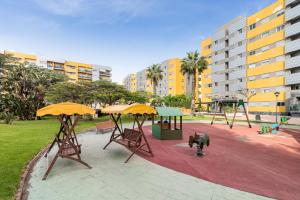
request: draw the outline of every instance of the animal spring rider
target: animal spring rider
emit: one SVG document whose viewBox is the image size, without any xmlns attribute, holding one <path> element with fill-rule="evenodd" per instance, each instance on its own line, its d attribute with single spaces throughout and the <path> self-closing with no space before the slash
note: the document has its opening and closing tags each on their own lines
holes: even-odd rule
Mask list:
<svg viewBox="0 0 300 200">
<path fill-rule="evenodd" d="M 203 149 L 204 145 L 209 146 L 210 142 L 209 136 L 206 134 L 199 134 L 199 136 L 196 132 L 194 136 L 190 136 L 189 139 L 189 145 L 192 149 L 194 143 L 195 144 L 197 145 L 197 156 L 201 156 L 205 155 L 203 151 Z"/>
</svg>

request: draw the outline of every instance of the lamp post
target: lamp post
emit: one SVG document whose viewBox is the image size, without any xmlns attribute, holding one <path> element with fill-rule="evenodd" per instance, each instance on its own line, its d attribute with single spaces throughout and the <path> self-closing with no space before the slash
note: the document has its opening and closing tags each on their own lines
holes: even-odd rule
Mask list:
<svg viewBox="0 0 300 200">
<path fill-rule="evenodd" d="M 275 92 L 274 94 L 276 97 L 276 124 L 278 124 L 278 97 L 280 94 L 280 92 Z"/>
</svg>

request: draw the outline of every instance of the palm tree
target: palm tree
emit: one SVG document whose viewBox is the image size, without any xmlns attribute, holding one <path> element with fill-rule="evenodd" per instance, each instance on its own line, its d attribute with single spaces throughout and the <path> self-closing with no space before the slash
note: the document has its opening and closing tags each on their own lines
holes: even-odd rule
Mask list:
<svg viewBox="0 0 300 200">
<path fill-rule="evenodd" d="M 193 52 L 188 52 L 186 57 L 182 60 L 181 69 L 182 70 L 180 70 L 182 74 L 187 76 L 188 82 L 190 82 L 190 78 L 192 77 L 194 78 L 192 86 L 192 103 L 191 107 L 193 112 L 195 111 L 195 100 L 196 102 L 195 91 L 196 85 L 198 81 L 197 73 L 199 76 L 206 68 L 207 70 L 208 63 L 205 57 L 202 56 L 200 57 L 198 52 L 196 51 Z"/>
<path fill-rule="evenodd" d="M 151 84 L 153 88 L 153 94 L 155 97 L 156 93 L 156 88 L 159 81 L 162 80 L 163 76 L 162 74 L 163 70 L 162 72 L 160 65 L 156 64 L 155 64 L 151 65 L 151 66 L 147 68 L 147 76 L 146 74 L 147 79 L 151 81 Z"/>
</svg>

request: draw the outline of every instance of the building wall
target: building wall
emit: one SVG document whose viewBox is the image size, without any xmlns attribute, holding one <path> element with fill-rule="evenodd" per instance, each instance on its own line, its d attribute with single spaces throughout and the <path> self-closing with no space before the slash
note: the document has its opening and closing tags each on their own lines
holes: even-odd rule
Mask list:
<svg viewBox="0 0 300 200">
<path fill-rule="evenodd" d="M 185 88 L 186 82 L 185 78 L 181 73 L 180 71 L 181 67 L 181 59 L 177 58 L 173 58 L 162 62 L 160 65 L 162 72 L 163 78 L 159 81 L 157 86 L 156 89 L 156 94 L 161 97 L 169 95 L 179 95 L 187 93 Z M 136 72 L 134 80 L 131 75 L 127 75 L 123 81 L 124 85 L 127 90 L 132 91 L 131 87 L 133 82 L 136 82 L 136 90 L 139 91 L 146 91 L 152 93 L 153 91 L 152 85 L 150 80 L 148 80 L 146 76 L 147 72 L 146 69 Z"/>
<path fill-rule="evenodd" d="M 286 98 L 285 81 L 285 38 L 284 33 L 285 13 L 284 15 L 285 7 L 284 0 L 279 0 L 274 3 L 255 13 L 247 18 L 247 28 L 248 26 L 247 37 L 248 42 L 247 51 L 247 78 L 248 80 L 247 87 L 252 93 L 256 93 L 256 95 L 249 99 L 249 112 L 259 112 L 274 113 L 276 110 L 276 98 L 274 94 L 275 91 L 281 92 L 277 100 L 284 103 Z M 279 106 L 279 112 L 285 112 L 286 110 L 285 106 Z"/>
<path fill-rule="evenodd" d="M 201 98 L 201 102 L 206 103 L 207 103 L 211 102 L 212 88 L 212 45 L 212 38 L 208 37 L 210 38 L 204 39 L 201 43 L 201 48 L 200 46 L 201 52 L 201 56 L 204 56 L 206 59 L 208 63 L 208 66 L 206 70 L 204 70 L 201 76 L 201 82 L 199 81 L 200 86 L 201 84 L 201 91 L 202 95 Z"/>
<path fill-rule="evenodd" d="M 286 98 L 288 102 L 293 101 L 299 102 L 300 98 L 300 35 L 299 37 L 300 31 L 300 1 L 292 0 L 286 0 L 285 5 L 286 3 L 286 11 L 285 15 L 286 23 L 285 31 L 286 43 L 285 49 L 286 57 L 285 63 L 286 75 L 285 81 L 286 89 Z"/>
<path fill-rule="evenodd" d="M 153 90 L 152 86 L 151 81 L 147 79 L 147 72 L 145 68 L 144 70 L 142 70 L 138 72 L 137 73 L 136 78 L 137 76 L 137 91 L 144 91 L 146 92 L 153 93 Z"/>
<path fill-rule="evenodd" d="M 235 95 L 239 91 L 246 89 L 246 28 L 246 17 L 238 17 L 233 20 L 227 24 L 218 29 L 212 38 L 212 50 L 211 54 L 212 60 L 211 69 L 212 85 L 212 97 L 227 97 Z"/>
<path fill-rule="evenodd" d="M 225 96 L 239 96 L 242 91 L 251 96 L 249 100 L 249 111 L 255 113 L 272 113 L 276 112 L 276 104 L 278 104 L 279 112 L 286 113 L 289 100 L 295 101 L 300 99 L 300 0 L 276 0 L 271 4 L 248 17 L 239 17 L 219 28 L 212 38 L 207 38 L 201 42 L 201 55 L 207 57 L 208 62 L 213 64 L 202 75 L 201 83 L 202 87 L 202 102 L 209 102 L 213 96 L 221 97 Z M 277 103 L 274 92 L 280 92 Z M 228 91 L 224 90 L 224 84 L 229 83 Z M 228 80 L 223 76 L 228 70 Z M 226 47 L 226 40 L 228 40 L 228 47 Z M 228 50 L 228 58 L 227 60 L 226 56 Z M 228 67 L 226 63 L 228 61 Z"/>
<path fill-rule="evenodd" d="M 130 74 L 128 75 L 127 75 L 123 81 L 123 84 L 126 89 L 131 92 L 136 92 L 137 90 L 137 74 Z"/>
<path fill-rule="evenodd" d="M 31 54 L 22 53 L 13 51 L 4 51 L 5 54 L 10 54 L 14 57 L 18 59 L 18 62 L 24 63 L 25 62 L 33 63 L 40 67 L 55 71 L 55 72 L 67 75 L 69 77 L 69 81 L 73 82 L 82 81 L 86 81 L 107 80 L 111 80 L 111 68 L 99 65 L 94 65 L 72 61 L 69 61 L 61 59 L 54 59 L 41 57 Z"/>
</svg>

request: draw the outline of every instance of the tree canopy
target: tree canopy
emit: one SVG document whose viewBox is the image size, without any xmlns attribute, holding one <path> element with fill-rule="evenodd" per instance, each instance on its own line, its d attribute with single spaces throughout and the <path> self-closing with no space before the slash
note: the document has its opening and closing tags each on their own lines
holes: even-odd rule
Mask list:
<svg viewBox="0 0 300 200">
<path fill-rule="evenodd" d="M 45 69 L 42 69 L 33 64 L 23 63 L 25 64 L 18 64 L 4 71 L 0 80 L 0 85 L 1 95 L 0 99 L 1 105 L 0 111 L 5 112 L 11 113 L 17 116 L 19 119 L 24 120 L 33 119 L 35 116 L 36 110 L 46 105 L 44 99 L 46 90 L 53 84 L 60 82 L 66 81 L 66 77 L 63 75 L 55 73 Z"/>
<path fill-rule="evenodd" d="M 193 77 L 192 92 L 192 109 L 194 112 L 195 108 L 195 104 L 196 96 L 195 92 L 196 84 L 198 84 L 198 81 L 197 72 L 199 76 L 205 69 L 207 69 L 208 63 L 205 57 L 200 57 L 199 53 L 196 51 L 193 52 L 188 52 L 186 57 L 182 60 L 181 70 L 180 70 L 182 74 L 187 76 L 189 82 L 192 76 Z"/>
<path fill-rule="evenodd" d="M 162 72 L 163 72 L 160 66 L 161 65 L 155 64 L 151 65 L 151 66 L 147 68 L 147 73 L 146 78 L 150 80 L 153 88 L 153 94 L 155 97 L 156 93 L 156 88 L 159 81 L 162 80 L 163 77 Z"/>
</svg>

